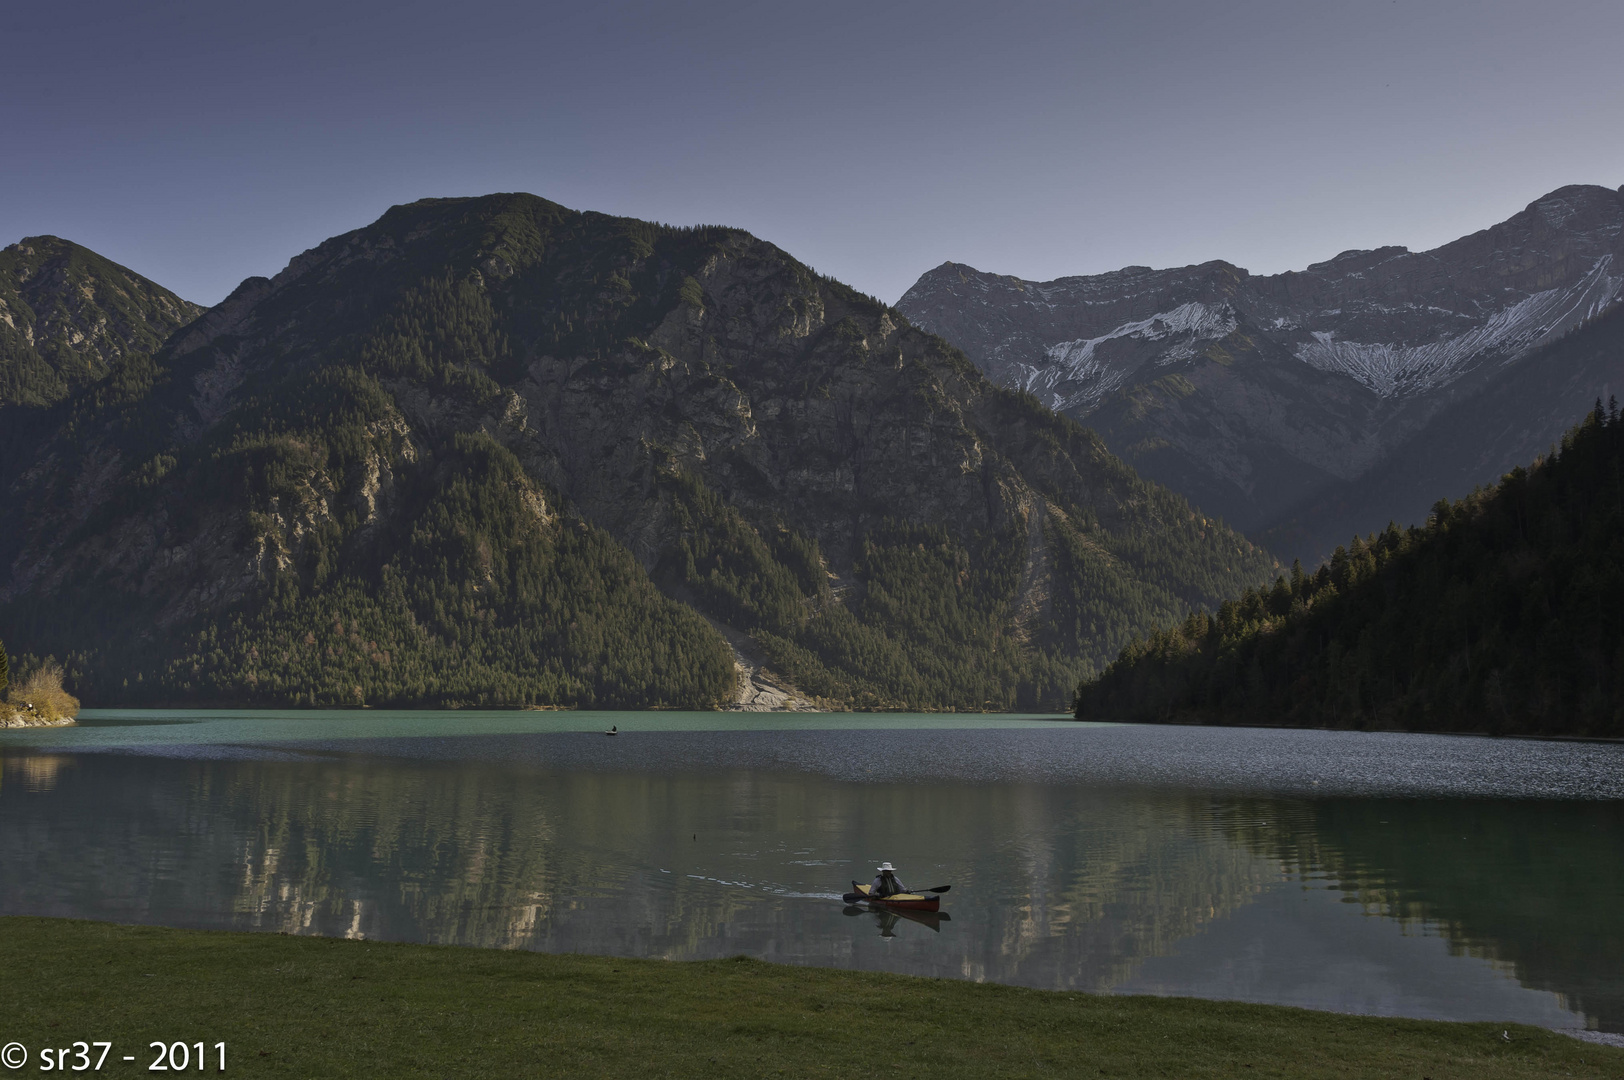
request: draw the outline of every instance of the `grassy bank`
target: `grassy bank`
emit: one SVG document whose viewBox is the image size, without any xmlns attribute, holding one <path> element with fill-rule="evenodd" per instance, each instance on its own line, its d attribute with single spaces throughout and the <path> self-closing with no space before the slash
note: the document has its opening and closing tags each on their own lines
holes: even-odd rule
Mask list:
<svg viewBox="0 0 1624 1080">
<path fill-rule="evenodd" d="M 1417 1078 L 1624 1077 L 1624 1053 L 1533 1028 L 1364 1018 L 1265 1006 L 1174 999 L 1109 997 L 735 961 L 676 963 L 250 934 L 222 934 L 31 918 L 0 918 L 0 1042 L 21 1042 L 32 1054 L 22 1074 L 38 1072 L 41 1046 L 66 1047 L 76 1040 L 115 1042 L 101 1075 L 133 1075 L 148 1069 L 151 1041 L 227 1042 L 228 1073 L 241 1076 L 546 1077 L 838 1076 L 876 1068 L 916 1077 L 1412 1077 Z"/>
</svg>

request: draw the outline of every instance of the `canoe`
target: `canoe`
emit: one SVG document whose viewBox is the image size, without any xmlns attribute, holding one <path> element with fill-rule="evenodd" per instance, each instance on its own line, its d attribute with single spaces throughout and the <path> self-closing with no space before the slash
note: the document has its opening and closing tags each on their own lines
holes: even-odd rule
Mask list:
<svg viewBox="0 0 1624 1080">
<path fill-rule="evenodd" d="M 937 911 L 940 904 L 940 895 L 901 893 L 878 898 L 868 897 L 870 886 L 853 881 L 853 892 L 845 895 L 844 899 L 850 902 L 862 901 L 877 906 L 894 908 L 900 910 Z"/>
</svg>

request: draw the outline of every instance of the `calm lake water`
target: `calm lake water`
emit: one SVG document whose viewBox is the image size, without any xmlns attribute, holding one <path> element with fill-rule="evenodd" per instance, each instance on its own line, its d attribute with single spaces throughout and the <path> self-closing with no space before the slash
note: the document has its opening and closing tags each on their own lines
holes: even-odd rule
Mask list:
<svg viewBox="0 0 1624 1080">
<path fill-rule="evenodd" d="M 595 713 L 89 711 L 79 728 L 0 732 L 0 913 L 683 959 L 747 954 L 774 961 L 1008 982 L 1037 987 L 1232 998 L 1375 1014 L 1506 1020 L 1624 1032 L 1624 746 L 1384 734 L 1092 725 L 1017 717 Z M 939 920 L 921 921 L 844 908 L 838 895 L 890 859 L 912 887 L 952 884 Z"/>
</svg>

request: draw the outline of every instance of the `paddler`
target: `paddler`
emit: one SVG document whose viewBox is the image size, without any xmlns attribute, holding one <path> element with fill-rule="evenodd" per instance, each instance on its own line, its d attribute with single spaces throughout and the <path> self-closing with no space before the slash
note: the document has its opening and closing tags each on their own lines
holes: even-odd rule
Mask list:
<svg viewBox="0 0 1624 1080">
<path fill-rule="evenodd" d="M 884 862 L 877 868 L 878 872 L 870 885 L 869 894 L 870 898 L 878 898 L 908 892 L 896 876 L 892 863 Z"/>
</svg>

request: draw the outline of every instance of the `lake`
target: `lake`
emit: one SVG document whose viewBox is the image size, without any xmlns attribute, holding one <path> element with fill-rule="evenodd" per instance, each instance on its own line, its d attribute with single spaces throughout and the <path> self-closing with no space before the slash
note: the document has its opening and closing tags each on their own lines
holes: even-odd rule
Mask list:
<svg viewBox="0 0 1624 1080">
<path fill-rule="evenodd" d="M 1624 1032 L 1624 745 L 1370 733 L 1084 724 L 1038 718 L 953 715 L 87 710 L 79 727 L 0 732 L 0 913 L 679 959 L 747 954 L 769 960 L 1103 992 L 1197 995 L 1385 1015 L 1510 1021 Z M 913 888 L 952 884 L 938 920 L 847 909 L 838 896 L 887 859 Z"/>
</svg>

